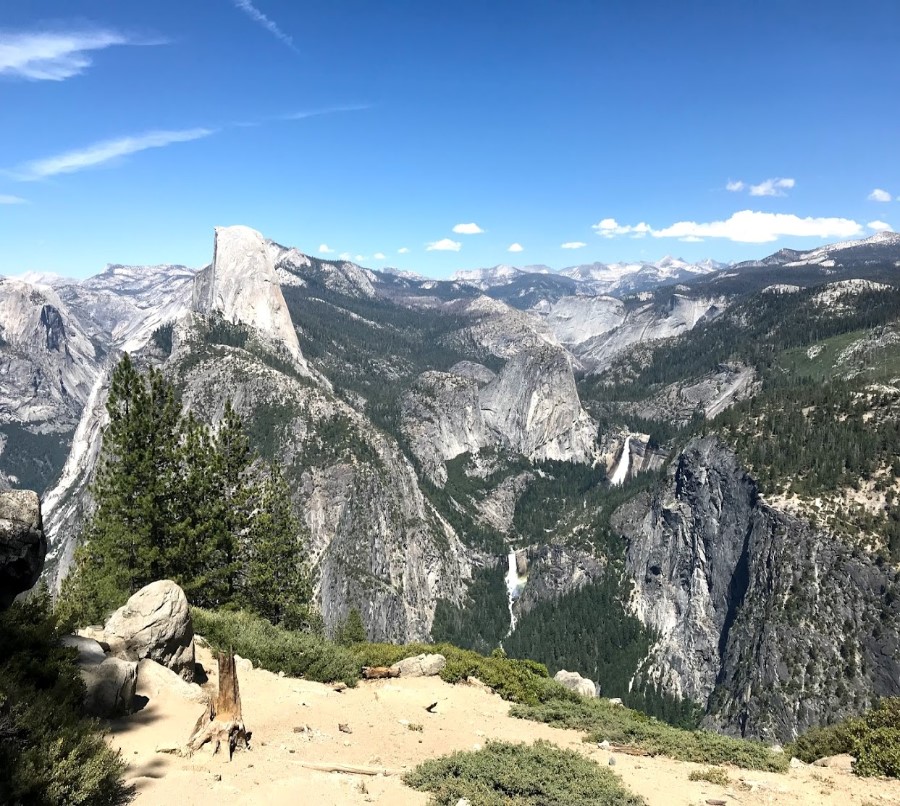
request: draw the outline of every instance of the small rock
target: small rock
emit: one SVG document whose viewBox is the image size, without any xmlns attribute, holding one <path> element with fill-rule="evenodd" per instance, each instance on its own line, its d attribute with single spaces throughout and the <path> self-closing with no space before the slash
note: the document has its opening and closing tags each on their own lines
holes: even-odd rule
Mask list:
<svg viewBox="0 0 900 806">
<path fill-rule="evenodd" d="M 608 765 L 610 766 L 614 766 L 616 765 L 616 761 L 615 757 L 610 756 L 608 761 Z"/>
<path fill-rule="evenodd" d="M 234 657 L 236 667 L 239 672 L 250 673 L 254 668 L 252 661 L 235 654 Z"/>
<path fill-rule="evenodd" d="M 347 689 L 347 685 L 342 682 L 338 682 L 332 685 L 333 690 L 340 693 Z"/>
<path fill-rule="evenodd" d="M 348 734 L 352 734 L 352 730 L 348 724 L 344 723 L 339 723 L 338 728 L 341 732 Z"/>
<path fill-rule="evenodd" d="M 308 733 L 310 729 L 308 725 L 303 725 L 299 726 L 294 726 L 292 731 L 296 734 L 304 733 Z"/>
<path fill-rule="evenodd" d="M 220 781 L 223 779 L 222 778 L 221 774 L 216 774 L 212 776 L 215 781 Z"/>
<path fill-rule="evenodd" d="M 624 707 L 624 704 L 621 698 L 610 698 L 607 703 L 613 706 Z"/>
<path fill-rule="evenodd" d="M 792 757 L 789 764 L 790 768 L 801 768 L 807 766 L 806 764 L 796 757 Z"/>
<path fill-rule="evenodd" d="M 465 798 L 461 798 L 456 802 L 455 806 L 471 806 L 471 802 L 467 799 Z"/>
<path fill-rule="evenodd" d="M 604 750 L 608 750 L 611 746 L 610 742 L 608 740 L 604 740 L 600 742 L 597 744 L 598 748 Z"/>
</svg>

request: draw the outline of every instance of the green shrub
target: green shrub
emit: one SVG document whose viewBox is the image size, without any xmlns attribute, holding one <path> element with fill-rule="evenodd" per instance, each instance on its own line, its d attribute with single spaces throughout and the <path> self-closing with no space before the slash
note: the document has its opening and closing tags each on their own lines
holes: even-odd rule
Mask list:
<svg viewBox="0 0 900 806">
<path fill-rule="evenodd" d="M 404 776 L 404 783 L 416 789 L 431 792 L 434 803 L 440 806 L 453 806 L 462 798 L 480 806 L 548 806 L 553 803 L 569 806 L 643 806 L 643 799 L 628 792 L 612 772 L 570 750 L 561 749 L 546 741 L 538 741 L 531 745 L 490 742 L 481 750 L 460 752 L 425 762 Z"/>
<path fill-rule="evenodd" d="M 836 724 L 812 729 L 803 734 L 785 748 L 785 753 L 790 757 L 796 757 L 805 763 L 812 763 L 818 759 L 841 754 L 850 754 L 853 750 L 853 738 L 851 734 L 851 726 L 857 720 L 847 720 Z"/>
<path fill-rule="evenodd" d="M 110 806 L 127 802 L 130 792 L 121 779 L 125 766 L 119 755 L 108 747 L 94 721 L 84 718 L 82 708 L 84 688 L 75 663 L 76 651 L 60 646 L 60 632 L 50 611 L 49 598 L 43 593 L 0 613 L 0 779 L 0 802 L 12 804 Z"/>
<path fill-rule="evenodd" d="M 195 631 L 206 638 L 213 647 L 219 650 L 232 649 L 238 654 L 251 660 L 257 665 L 274 672 L 282 671 L 287 675 L 321 682 L 342 681 L 351 686 L 355 685 L 360 675 L 360 664 L 357 657 L 351 650 L 329 641 L 313 633 L 287 630 L 273 625 L 261 617 L 245 612 L 210 611 L 199 608 L 192 608 Z"/>
<path fill-rule="evenodd" d="M 570 700 L 578 697 L 548 677 L 549 673 L 544 665 L 530 660 L 511 659 L 498 652 L 487 657 L 470 650 L 463 650 L 449 644 L 426 645 L 422 644 L 399 645 L 383 644 L 364 644 L 355 646 L 361 660 L 361 665 L 374 666 L 390 665 L 404 658 L 423 653 L 441 653 L 447 658 L 447 664 L 440 674 L 443 680 L 451 684 L 460 682 L 471 676 L 477 678 L 497 692 L 502 698 L 513 702 L 534 705 L 556 699 Z"/>
<path fill-rule="evenodd" d="M 613 705 L 602 699 L 575 698 L 574 700 L 552 699 L 538 705 L 514 705 L 510 711 L 512 716 L 544 722 L 554 726 L 589 731 L 585 741 L 596 742 L 606 740 L 614 744 L 636 746 L 652 755 L 664 755 L 680 760 L 698 763 L 717 764 L 729 763 L 746 768 L 781 772 L 787 769 L 789 756 L 775 753 L 759 742 L 738 739 L 703 730 L 682 730 L 658 721 L 639 712 Z"/>
<path fill-rule="evenodd" d="M 900 697 L 882 699 L 878 705 L 858 719 L 850 722 L 848 728 L 853 743 L 852 754 L 857 758 L 852 770 L 859 776 L 873 776 L 900 777 Z"/>
<path fill-rule="evenodd" d="M 714 767 L 691 771 L 688 777 L 690 781 L 703 781 L 724 787 L 729 785 L 730 781 L 728 774 L 725 770 Z"/>
</svg>

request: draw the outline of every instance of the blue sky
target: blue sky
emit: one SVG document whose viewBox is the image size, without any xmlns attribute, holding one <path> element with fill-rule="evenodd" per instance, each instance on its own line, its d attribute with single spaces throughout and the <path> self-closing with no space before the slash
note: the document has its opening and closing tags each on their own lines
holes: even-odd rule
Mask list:
<svg viewBox="0 0 900 806">
<path fill-rule="evenodd" d="M 445 276 L 453 270 L 500 263 L 566 265 L 657 258 L 665 254 L 732 261 L 900 227 L 900 113 L 898 109 L 900 4 L 895 0 L 707 0 L 599 0 L 431 2 L 416 0 L 202 0 L 144 3 L 97 0 L 34 0 L 5 5 L 0 31 L 0 274 L 44 270 L 85 277 L 110 262 L 203 264 L 211 258 L 213 226 L 241 223 L 310 253 Z"/>
</svg>

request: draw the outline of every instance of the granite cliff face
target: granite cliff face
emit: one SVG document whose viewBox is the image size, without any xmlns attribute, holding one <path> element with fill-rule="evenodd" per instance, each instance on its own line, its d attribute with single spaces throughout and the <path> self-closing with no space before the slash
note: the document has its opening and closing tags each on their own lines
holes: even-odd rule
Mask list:
<svg viewBox="0 0 900 806">
<path fill-rule="evenodd" d="M 241 322 L 254 328 L 277 345 L 284 347 L 302 369 L 306 370 L 307 366 L 282 293 L 272 254 L 261 234 L 245 226 L 216 227 L 212 264 L 198 273 L 193 286 L 193 310 L 204 315 L 219 313 L 227 322 Z"/>
<path fill-rule="evenodd" d="M 695 700 L 707 708 L 706 724 L 724 732 L 785 742 L 805 729 L 858 712 L 876 697 L 900 694 L 900 601 L 894 571 L 801 520 L 772 508 L 761 498 L 756 483 L 740 466 L 734 454 L 713 437 L 693 440 L 669 468 L 668 476 L 658 491 L 641 495 L 618 510 L 613 524 L 628 541 L 626 567 L 635 584 L 631 605 L 634 613 L 660 636 L 641 675 L 674 694 Z"/>
</svg>

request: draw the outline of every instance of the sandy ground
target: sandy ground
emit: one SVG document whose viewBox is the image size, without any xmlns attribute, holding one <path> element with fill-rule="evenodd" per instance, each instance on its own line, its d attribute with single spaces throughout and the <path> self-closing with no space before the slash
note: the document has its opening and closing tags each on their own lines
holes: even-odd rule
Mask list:
<svg viewBox="0 0 900 806">
<path fill-rule="evenodd" d="M 120 749 L 128 764 L 127 778 L 137 787 L 136 804 L 197 805 L 231 803 L 278 805 L 282 804 L 352 804 L 419 805 L 428 803 L 428 796 L 405 787 L 401 773 L 424 760 L 457 750 L 478 748 L 488 739 L 530 742 L 541 737 L 581 752 L 605 765 L 614 757 L 614 771 L 630 790 L 643 796 L 651 806 L 682 806 L 720 802 L 728 804 L 780 804 L 828 806 L 900 804 L 900 781 L 861 779 L 852 776 L 847 763 L 829 768 L 805 766 L 782 775 L 728 769 L 732 784 L 728 788 L 688 780 L 689 772 L 702 766 L 659 758 L 643 758 L 605 751 L 584 743 L 580 733 L 508 717 L 508 703 L 486 691 L 464 685 L 451 686 L 436 678 L 402 679 L 366 682 L 340 693 L 328 686 L 247 669 L 239 673 L 245 723 L 254 733 L 250 752 L 237 752 L 230 763 L 224 753 L 214 757 L 205 749 L 188 759 L 157 750 L 183 744 L 204 707 L 183 697 L 178 687 L 139 679 L 138 693 L 150 699 L 144 708 L 131 716 L 111 723 L 110 744 Z M 302 766 L 306 763 L 335 763 L 380 769 L 387 773 L 373 776 L 316 771 Z M 198 649 L 198 659 L 208 671 L 212 668 L 210 653 Z M 205 687 L 216 690 L 213 675 Z M 353 732 L 343 733 L 337 725 L 344 724 Z M 424 708 L 437 702 L 434 714 Z"/>
</svg>

